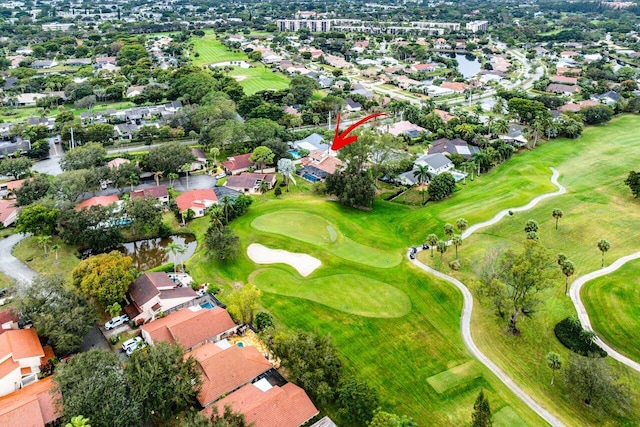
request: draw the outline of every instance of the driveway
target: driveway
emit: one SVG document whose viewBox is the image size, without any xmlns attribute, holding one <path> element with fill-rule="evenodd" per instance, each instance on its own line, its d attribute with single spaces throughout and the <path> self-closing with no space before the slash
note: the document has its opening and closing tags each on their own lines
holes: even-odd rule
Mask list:
<svg viewBox="0 0 640 427">
<path fill-rule="evenodd" d="M 14 280 L 19 284 L 30 284 L 38 274 L 37 272 L 26 265 L 12 255 L 13 247 L 27 236 L 23 234 L 14 234 L 4 239 L 0 240 L 0 271 L 1 271 L 10 278 Z"/>
<path fill-rule="evenodd" d="M 60 144 L 54 144 L 54 138 L 49 138 L 50 148 L 50 153 L 49 158 L 37 162 L 32 166 L 32 170 L 42 173 L 49 174 L 54 176 L 58 175 L 62 173 L 60 166 L 60 162 L 64 156 L 64 153 Z"/>
<path fill-rule="evenodd" d="M 97 325 L 95 325 L 89 332 L 87 336 L 83 342 L 80 347 L 80 352 L 85 352 L 93 349 L 104 350 L 110 350 L 110 347 L 106 339 Z"/>
</svg>

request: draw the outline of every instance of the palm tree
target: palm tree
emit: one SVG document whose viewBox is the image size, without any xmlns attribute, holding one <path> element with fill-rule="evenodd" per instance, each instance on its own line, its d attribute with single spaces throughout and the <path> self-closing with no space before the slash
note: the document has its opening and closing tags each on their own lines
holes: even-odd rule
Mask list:
<svg viewBox="0 0 640 427">
<path fill-rule="evenodd" d="M 295 180 L 293 176 L 295 172 L 295 165 L 291 159 L 282 158 L 278 161 L 277 165 L 278 171 L 282 174 L 285 179 L 287 187 L 287 192 L 289 192 L 289 184 L 291 180 L 296 184 Z"/>
<path fill-rule="evenodd" d="M 566 276 L 565 285 L 565 295 L 567 294 L 568 290 L 568 278 L 575 273 L 575 267 L 572 261 L 568 260 L 564 260 L 561 266 L 562 273 Z"/>
<path fill-rule="evenodd" d="M 418 181 L 418 185 L 423 186 L 425 183 L 430 177 L 430 173 L 427 165 L 417 165 L 417 169 L 413 171 L 413 175 Z M 422 197 L 422 203 L 424 206 L 424 188 L 421 189 Z"/>
<path fill-rule="evenodd" d="M 44 253 L 46 256 L 47 252 L 47 245 L 51 240 L 51 236 L 39 236 L 37 240 L 38 244 L 43 247 Z"/>
<path fill-rule="evenodd" d="M 179 176 L 179 175 L 175 173 L 169 173 L 168 176 L 169 182 L 169 186 L 173 187 L 173 182 L 180 177 Z"/>
<path fill-rule="evenodd" d="M 270 189 L 270 185 L 268 181 L 264 180 L 261 180 L 260 184 L 258 189 L 261 194 L 266 198 L 265 193 Z"/>
<path fill-rule="evenodd" d="M 468 227 L 468 223 L 467 220 L 463 218 L 460 218 L 456 220 L 456 228 L 460 231 L 461 235 Z"/>
<path fill-rule="evenodd" d="M 209 153 L 213 156 L 214 160 L 214 165 L 218 164 L 217 163 L 217 155 L 221 154 L 220 153 L 220 149 L 217 147 L 213 147 L 209 149 Z"/>
<path fill-rule="evenodd" d="M 130 174 L 127 180 L 131 187 L 131 191 L 133 191 L 135 185 L 139 184 L 140 180 L 138 175 L 134 174 Z"/>
<path fill-rule="evenodd" d="M 602 267 L 604 267 L 604 255 L 610 248 L 610 243 L 605 239 L 600 239 L 597 244 L 597 245 L 599 249 L 602 253 Z"/>
<path fill-rule="evenodd" d="M 559 370 L 562 366 L 562 360 L 561 360 L 559 355 L 553 352 L 549 352 L 546 357 L 548 367 L 552 370 L 552 375 L 551 384 L 549 385 L 553 386 L 554 385 L 554 381 L 555 371 Z"/>
<path fill-rule="evenodd" d="M 60 247 L 60 245 L 56 243 L 51 246 L 51 250 L 53 250 L 55 254 L 55 261 L 56 265 L 59 261 L 58 258 L 58 251 Z"/>
<path fill-rule="evenodd" d="M 157 171 L 153 172 L 154 179 L 156 182 L 156 186 L 159 186 L 159 181 L 162 176 L 163 178 L 163 171 Z"/>
<path fill-rule="evenodd" d="M 90 423 L 90 419 L 85 417 L 81 415 L 78 415 L 78 416 L 71 418 L 70 422 L 65 425 L 65 427 L 91 427 Z"/>
<path fill-rule="evenodd" d="M 441 254 L 441 259 L 442 259 L 444 251 L 445 253 L 447 249 L 447 244 L 445 241 L 439 240 L 436 245 L 437 247 L 438 252 Z"/>
<path fill-rule="evenodd" d="M 544 128 L 543 122 L 539 119 L 535 119 L 531 124 L 530 133 L 533 138 L 533 144 L 531 148 L 535 148 L 541 132 L 543 132 Z"/>
<path fill-rule="evenodd" d="M 181 171 L 186 173 L 186 184 L 187 191 L 189 188 L 189 172 L 191 169 L 191 164 L 187 163 L 181 167 Z"/>
<path fill-rule="evenodd" d="M 228 196 L 224 196 L 221 200 L 226 223 L 227 225 L 229 222 L 229 214 L 233 208 L 233 204 L 232 199 Z"/>
<path fill-rule="evenodd" d="M 449 223 L 448 223 L 444 225 L 444 233 L 450 240 L 453 236 L 455 231 L 453 225 Z"/>
<path fill-rule="evenodd" d="M 558 208 L 554 208 L 552 212 L 552 216 L 555 218 L 556 222 L 555 227 L 557 231 L 558 228 L 558 223 L 559 219 L 563 217 L 563 212 L 562 210 Z"/>
<path fill-rule="evenodd" d="M 495 133 L 499 135 L 503 135 L 508 134 L 510 130 L 510 126 L 508 122 L 504 120 L 498 120 L 495 125 Z"/>
<path fill-rule="evenodd" d="M 438 239 L 437 235 L 433 234 L 429 234 L 427 237 L 427 241 L 431 250 L 431 257 L 435 256 L 433 251 L 439 239 Z"/>
<path fill-rule="evenodd" d="M 177 254 L 181 254 L 185 252 L 185 250 L 184 246 L 174 242 L 170 242 L 165 250 L 167 252 L 171 252 L 173 256 L 174 270 L 174 275 L 177 271 L 176 266 L 178 265 L 178 261 Z"/>
<path fill-rule="evenodd" d="M 493 132 L 493 128 L 495 121 L 495 117 L 491 115 L 488 117 L 487 124 L 487 137 L 490 138 Z"/>
<path fill-rule="evenodd" d="M 460 235 L 453 236 L 452 243 L 455 247 L 456 260 L 458 257 L 458 246 L 462 245 L 463 241 Z"/>
</svg>

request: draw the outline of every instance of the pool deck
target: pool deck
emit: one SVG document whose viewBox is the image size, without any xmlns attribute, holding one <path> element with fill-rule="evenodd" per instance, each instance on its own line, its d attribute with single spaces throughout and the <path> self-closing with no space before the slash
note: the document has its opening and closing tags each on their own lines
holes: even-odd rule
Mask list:
<svg viewBox="0 0 640 427">
<path fill-rule="evenodd" d="M 248 346 L 252 346 L 257 348 L 260 353 L 266 356 L 270 363 L 277 369 L 280 365 L 280 361 L 271 351 L 260 339 L 257 334 L 250 329 L 247 329 L 243 335 L 234 335 L 228 338 L 228 342 L 236 346 L 238 342 L 242 342 L 244 347 Z"/>
</svg>

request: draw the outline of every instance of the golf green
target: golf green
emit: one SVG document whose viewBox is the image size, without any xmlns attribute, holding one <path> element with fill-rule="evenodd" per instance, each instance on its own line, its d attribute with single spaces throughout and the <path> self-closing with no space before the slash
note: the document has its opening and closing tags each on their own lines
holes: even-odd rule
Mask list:
<svg viewBox="0 0 640 427">
<path fill-rule="evenodd" d="M 374 279 L 355 274 L 337 274 L 309 279 L 302 279 L 286 271 L 276 268 L 265 268 L 257 271 L 251 275 L 250 280 L 263 291 L 287 296 L 307 299 L 344 312 L 366 317 L 385 318 L 394 318 L 406 315 L 411 309 L 411 301 L 405 293 L 394 287 Z"/>
<path fill-rule="evenodd" d="M 343 235 L 336 226 L 317 215 L 293 210 L 285 210 L 261 215 L 252 221 L 251 226 L 258 230 L 281 235 L 317 246 L 325 246 L 327 251 L 341 258 L 368 266 L 382 268 L 390 268 L 399 264 L 401 260 L 401 254 L 364 245 L 353 240 Z"/>
</svg>

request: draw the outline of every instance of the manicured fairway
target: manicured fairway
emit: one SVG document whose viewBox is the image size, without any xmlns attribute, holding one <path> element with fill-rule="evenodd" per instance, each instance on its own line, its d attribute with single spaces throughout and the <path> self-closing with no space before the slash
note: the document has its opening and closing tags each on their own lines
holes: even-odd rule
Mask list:
<svg viewBox="0 0 640 427">
<path fill-rule="evenodd" d="M 199 66 L 219 62 L 235 60 L 247 60 L 247 55 L 243 52 L 234 52 L 227 49 L 221 42 L 217 40 L 214 34 L 209 34 L 202 37 L 194 37 L 190 40 L 194 44 L 193 53 L 197 52 L 199 55 L 198 57 L 192 56 L 193 64 Z"/>
<path fill-rule="evenodd" d="M 640 360 L 640 261 L 636 260 L 628 263 L 614 273 L 601 277 L 590 282 L 583 288 L 582 297 L 591 319 L 592 326 L 598 331 L 606 342 L 622 353 L 635 360 Z"/>
<path fill-rule="evenodd" d="M 283 295 L 307 299 L 347 313 L 368 317 L 389 318 L 400 317 L 407 314 L 411 308 L 411 301 L 405 293 L 392 286 L 368 277 L 352 274 L 338 274 L 305 279 L 280 269 L 270 268 L 261 270 L 252 275 L 250 280 L 263 291 Z"/>
<path fill-rule="evenodd" d="M 262 231 L 278 234 L 312 244 L 326 247 L 328 251 L 344 259 L 373 267 L 388 268 L 398 265 L 402 256 L 398 253 L 390 253 L 386 250 L 361 244 L 343 236 L 335 226 L 319 216 L 297 211 L 284 210 L 276 213 L 263 215 L 252 221 L 252 227 Z"/>
<path fill-rule="evenodd" d="M 228 74 L 231 76 L 237 78 L 240 84 L 244 89 L 247 94 L 252 94 L 264 90 L 276 90 L 289 88 L 289 79 L 282 74 L 265 67 L 259 63 L 254 63 L 254 67 L 245 69 L 239 68 L 235 68 Z"/>
</svg>

